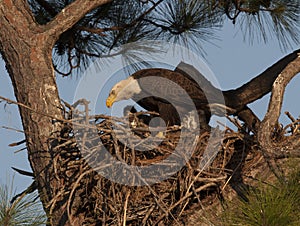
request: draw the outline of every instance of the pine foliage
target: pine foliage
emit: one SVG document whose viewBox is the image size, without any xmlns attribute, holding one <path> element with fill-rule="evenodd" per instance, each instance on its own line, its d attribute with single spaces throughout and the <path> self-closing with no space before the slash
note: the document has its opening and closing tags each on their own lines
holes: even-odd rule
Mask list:
<svg viewBox="0 0 300 226">
<path fill-rule="evenodd" d="M 122 49 L 123 45 L 139 41 L 156 40 L 162 40 L 185 46 L 201 54 L 205 54 L 202 43 L 209 42 L 213 43 L 217 39 L 215 31 L 223 25 L 225 20 L 231 20 L 243 32 L 245 39 L 251 43 L 257 40 L 267 41 L 272 38 L 276 38 L 282 47 L 286 48 L 295 43 L 299 43 L 299 13 L 300 9 L 298 0 L 287 1 L 283 0 L 232 0 L 210 1 L 188 0 L 158 0 L 154 1 L 130 0 L 125 2 L 121 0 L 113 0 L 112 2 L 95 9 L 86 15 L 75 25 L 60 36 L 53 49 L 53 63 L 57 72 L 65 76 L 70 75 L 87 68 L 89 64 L 97 58 L 105 58 L 121 54 L 128 58 L 135 57 L 140 53 L 136 51 L 132 53 L 130 49 Z M 28 0 L 30 6 L 37 22 L 41 24 L 46 24 L 58 13 L 74 0 Z"/>
</svg>

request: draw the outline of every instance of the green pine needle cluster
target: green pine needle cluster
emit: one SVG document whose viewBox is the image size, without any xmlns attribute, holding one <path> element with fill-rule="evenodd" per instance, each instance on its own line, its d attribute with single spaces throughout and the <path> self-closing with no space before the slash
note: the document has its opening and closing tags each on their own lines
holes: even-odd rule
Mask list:
<svg viewBox="0 0 300 226">
<path fill-rule="evenodd" d="M 225 210 L 225 225 L 269 226 L 293 226 L 300 225 L 300 169 L 297 172 L 292 174 L 285 182 L 278 182 L 273 186 L 266 186 L 261 184 L 258 188 L 253 188 L 248 191 L 246 196 L 248 200 L 240 200 L 229 205 L 229 209 Z"/>
<path fill-rule="evenodd" d="M 0 225 L 3 226 L 41 226 L 46 224 L 47 219 L 42 206 L 40 202 L 36 193 L 21 196 L 12 203 L 10 202 L 15 195 L 14 189 L 13 187 L 13 183 L 8 183 L 5 185 L 0 185 Z"/>
<path fill-rule="evenodd" d="M 206 42 L 214 44 L 217 39 L 216 30 L 224 25 L 225 20 L 229 20 L 238 25 L 238 29 L 242 31 L 246 40 L 252 42 L 261 40 L 265 42 L 273 38 L 277 39 L 282 47 L 286 48 L 294 43 L 299 43 L 299 24 L 300 13 L 299 0 L 245 0 L 241 1 L 237 0 L 202 1 L 198 0 L 157 0 L 153 1 L 131 0 L 126 1 L 120 0 L 114 0 L 109 3 L 95 9 L 83 17 L 71 28 L 59 37 L 53 49 L 53 64 L 57 72 L 65 76 L 70 75 L 85 69 L 97 58 L 106 58 L 119 54 L 130 59 L 134 54 L 143 55 L 136 50 L 126 49 L 126 53 L 122 47 L 126 44 L 139 41 L 162 40 L 181 45 L 194 51 L 201 55 L 206 54 L 202 44 Z M 75 0 L 27 0 L 37 22 L 41 24 L 45 24 L 52 20 L 58 13 Z"/>
</svg>

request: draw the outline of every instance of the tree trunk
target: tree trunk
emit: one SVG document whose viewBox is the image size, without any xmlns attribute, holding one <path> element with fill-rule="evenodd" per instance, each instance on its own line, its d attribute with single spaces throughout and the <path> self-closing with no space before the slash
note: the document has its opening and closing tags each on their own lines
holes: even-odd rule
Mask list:
<svg viewBox="0 0 300 226">
<path fill-rule="evenodd" d="M 51 64 L 51 46 L 47 45 L 47 34 L 41 34 L 34 25 L 29 22 L 30 18 L 24 21 L 24 14 L 18 11 L 18 0 L 16 4 L 9 7 L 4 4 L 1 5 L 1 10 L 4 17 L 1 21 L 1 45 L 2 55 L 6 63 L 6 67 L 9 73 L 14 89 L 15 94 L 17 101 L 29 107 L 30 109 L 19 107 L 19 109 L 26 138 L 29 159 L 31 166 L 34 171 L 35 178 L 41 191 L 43 203 L 47 203 L 51 199 L 52 189 L 56 187 L 49 184 L 48 180 L 52 170 L 51 163 L 51 157 L 49 139 L 51 136 L 55 137 L 55 131 L 59 131 L 59 123 L 53 123 L 51 117 L 45 116 L 45 114 L 51 115 L 55 118 L 61 118 L 62 116 L 60 105 L 60 101 L 53 71 Z"/>
<path fill-rule="evenodd" d="M 22 122 L 25 134 L 29 161 L 35 177 L 35 180 L 38 186 L 40 198 L 49 217 L 51 211 L 51 217 L 49 220 L 51 225 L 71 225 L 66 214 L 66 195 L 62 195 L 55 200 L 57 204 L 50 210 L 49 205 L 53 198 L 61 192 L 65 182 L 62 178 L 54 177 L 54 171 L 59 169 L 59 161 L 54 169 L 53 162 L 55 157 L 58 152 L 53 149 L 58 141 L 62 124 L 60 120 L 63 116 L 51 58 L 53 45 L 61 33 L 68 29 L 90 10 L 109 1 L 86 1 L 81 0 L 75 1 L 77 4 L 70 4 L 63 13 L 58 15 L 54 20 L 44 26 L 36 24 L 28 6 L 26 1 L 20 0 L 6 0 L 0 2 L 0 49 L 13 85 L 16 98 L 18 102 L 28 107 L 19 107 Z M 81 219 L 74 219 L 73 225 L 80 225 Z M 83 217 L 78 214 L 78 218 Z"/>
</svg>

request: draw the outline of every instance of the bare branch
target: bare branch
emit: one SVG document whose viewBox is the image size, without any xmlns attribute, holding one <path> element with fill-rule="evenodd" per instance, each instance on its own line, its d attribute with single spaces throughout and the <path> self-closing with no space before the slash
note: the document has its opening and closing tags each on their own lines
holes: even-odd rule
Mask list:
<svg viewBox="0 0 300 226">
<path fill-rule="evenodd" d="M 289 64 L 297 58 L 299 53 L 300 53 L 300 49 L 297 50 L 289 54 L 278 61 L 263 72 L 251 80 L 240 87 L 239 88 L 226 91 L 223 92 L 225 100 L 227 106 L 232 107 L 239 111 L 243 109 L 245 105 L 250 103 L 259 99 L 271 91 L 271 87 L 275 80 L 278 76 L 287 66 Z"/>
<path fill-rule="evenodd" d="M 25 104 L 9 99 L 2 96 L 0 96 L 0 100 L 3 100 L 7 102 L 8 103 L 15 104 L 21 107 L 29 110 L 33 112 L 44 116 L 49 117 L 58 121 L 63 121 L 67 122 L 69 120 L 62 119 L 52 115 L 44 113 L 45 112 L 40 112 L 32 108 Z"/>
<path fill-rule="evenodd" d="M 272 92 L 267 112 L 262 122 L 258 132 L 258 140 L 262 147 L 267 150 L 273 151 L 277 149 L 271 139 L 272 133 L 275 127 L 278 122 L 278 118 L 279 118 L 282 105 L 285 88 L 292 78 L 297 75 L 300 71 L 300 55 L 298 52 L 298 57 L 286 66 L 282 72 L 278 76 L 275 81 L 273 85 Z"/>
</svg>

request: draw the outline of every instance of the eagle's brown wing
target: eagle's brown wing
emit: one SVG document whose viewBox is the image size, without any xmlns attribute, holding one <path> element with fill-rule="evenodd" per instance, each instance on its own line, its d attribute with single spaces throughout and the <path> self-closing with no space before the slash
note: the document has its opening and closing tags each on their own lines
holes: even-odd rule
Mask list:
<svg viewBox="0 0 300 226">
<path fill-rule="evenodd" d="M 136 79 L 137 79 L 141 88 L 143 92 L 142 95 L 147 96 L 154 96 L 164 101 L 164 100 L 175 105 L 186 107 L 194 104 L 198 105 L 207 104 L 207 100 L 205 94 L 197 83 L 193 80 L 188 77 L 184 74 L 166 69 L 144 69 L 146 70 L 141 70 L 132 75 Z"/>
<path fill-rule="evenodd" d="M 190 65 L 184 64 L 185 65 L 180 64 L 179 66 L 184 66 L 175 69 L 175 71 L 160 68 L 140 70 L 132 75 L 136 79 L 137 79 L 142 91 L 139 95 L 135 95 L 133 99 L 144 108 L 151 111 L 151 110 L 159 112 L 162 118 L 167 122 L 171 122 L 171 124 L 177 124 L 181 122 L 179 115 L 185 114 L 194 110 L 201 113 L 199 117 L 203 118 L 208 124 L 211 114 L 208 104 L 211 103 L 220 103 L 224 102 L 220 90 L 214 87 L 206 78 Z"/>
</svg>

